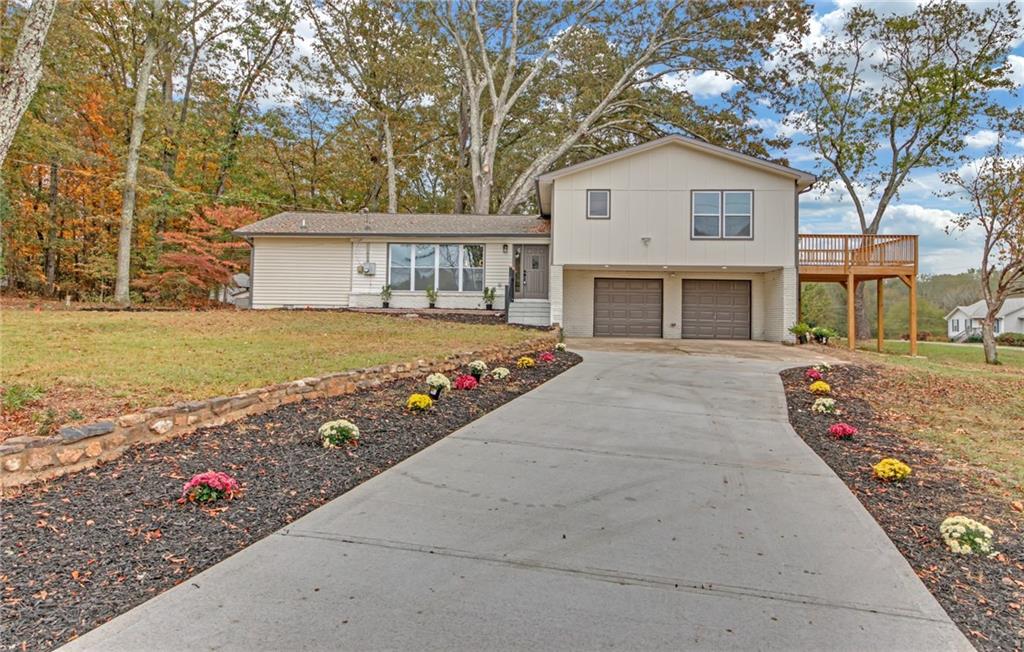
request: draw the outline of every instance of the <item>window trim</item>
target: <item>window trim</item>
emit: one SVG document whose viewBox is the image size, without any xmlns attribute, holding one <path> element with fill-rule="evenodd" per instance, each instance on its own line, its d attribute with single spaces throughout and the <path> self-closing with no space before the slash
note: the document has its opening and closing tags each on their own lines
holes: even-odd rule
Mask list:
<svg viewBox="0 0 1024 652">
<path fill-rule="evenodd" d="M 717 240 L 742 241 L 753 240 L 755 236 L 755 193 L 754 189 L 734 188 L 708 188 L 704 189 L 691 189 L 690 216 L 690 240 Z M 725 232 L 725 197 L 725 193 L 747 193 L 750 198 L 750 236 L 728 236 Z M 697 193 L 717 193 L 719 197 L 719 212 L 718 216 L 719 226 L 717 236 L 704 236 L 695 234 L 695 197 Z M 733 218 L 740 214 L 732 214 Z"/>
<path fill-rule="evenodd" d="M 392 291 L 413 294 L 418 294 L 426 291 L 413 289 L 415 282 L 416 261 L 415 250 L 417 246 L 433 246 L 433 289 L 439 293 L 460 294 L 482 292 L 482 290 L 464 290 L 464 270 L 469 269 L 480 269 L 483 273 L 483 287 L 486 287 L 486 244 L 481 242 L 387 242 L 386 285 L 390 286 Z M 457 270 L 458 290 L 438 290 L 439 276 L 440 246 L 459 246 L 459 257 Z M 410 246 L 410 279 L 408 285 L 403 288 L 396 288 L 391 281 L 391 250 L 393 246 Z M 480 246 L 482 255 L 482 263 L 480 267 L 465 267 L 465 248 L 469 246 Z"/>
<path fill-rule="evenodd" d="M 611 219 L 611 193 L 610 189 L 586 189 L 586 204 L 585 209 L 586 215 L 586 219 L 603 220 Z M 607 211 L 605 215 L 592 215 L 590 208 L 590 197 L 592 192 L 602 192 L 606 193 L 607 199 Z"/>
<path fill-rule="evenodd" d="M 959 329 L 960 324 L 960 320 L 958 318 L 950 320 L 952 321 L 951 327 L 952 325 L 952 332 L 955 333 L 959 333 L 960 331 L 960 327 Z"/>
</svg>

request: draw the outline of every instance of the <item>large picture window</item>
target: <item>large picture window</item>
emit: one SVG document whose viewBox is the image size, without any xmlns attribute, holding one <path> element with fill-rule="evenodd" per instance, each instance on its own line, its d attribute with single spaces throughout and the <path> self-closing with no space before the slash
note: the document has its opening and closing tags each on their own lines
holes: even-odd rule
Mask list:
<svg viewBox="0 0 1024 652">
<path fill-rule="evenodd" d="M 476 244 L 389 244 L 389 259 L 388 282 L 394 291 L 424 291 L 431 287 L 439 291 L 458 292 L 482 292 L 484 285 L 484 246 Z"/>
<path fill-rule="evenodd" d="M 692 215 L 691 236 L 695 239 L 751 239 L 753 235 L 753 191 L 693 191 L 691 217 Z"/>
</svg>

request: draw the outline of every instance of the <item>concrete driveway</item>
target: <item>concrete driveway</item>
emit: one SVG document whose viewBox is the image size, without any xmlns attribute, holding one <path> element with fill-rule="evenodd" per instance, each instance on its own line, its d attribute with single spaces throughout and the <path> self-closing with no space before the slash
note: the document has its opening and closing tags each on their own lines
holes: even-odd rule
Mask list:
<svg viewBox="0 0 1024 652">
<path fill-rule="evenodd" d="M 789 428 L 778 371 L 787 363 L 727 357 L 588 351 L 583 364 L 483 418 L 244 551 L 66 646 L 68 650 L 501 649 L 864 649 L 882 646 L 908 650 L 972 649 L 884 534 L 841 482 Z"/>
</svg>

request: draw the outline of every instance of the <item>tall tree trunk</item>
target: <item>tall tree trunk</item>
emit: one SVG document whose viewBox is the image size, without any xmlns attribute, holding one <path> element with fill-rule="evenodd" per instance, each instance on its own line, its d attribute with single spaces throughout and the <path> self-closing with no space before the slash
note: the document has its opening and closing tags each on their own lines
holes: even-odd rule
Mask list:
<svg viewBox="0 0 1024 652">
<path fill-rule="evenodd" d="M 177 145 L 175 141 L 175 122 L 172 117 L 174 106 L 174 72 L 173 57 L 168 54 L 168 60 L 164 70 L 164 77 L 162 87 L 162 99 L 164 103 L 164 113 L 163 117 L 164 135 L 162 150 L 162 168 L 169 181 L 174 179 L 177 160 Z"/>
<path fill-rule="evenodd" d="M 46 239 L 46 247 L 44 259 L 44 265 L 47 295 L 54 295 L 57 267 L 57 248 L 58 226 L 57 204 L 59 195 L 58 176 L 59 167 L 55 160 L 50 164 L 49 187 L 49 194 L 48 229 Z"/>
<path fill-rule="evenodd" d="M 457 160 L 454 207 L 454 214 L 461 214 L 465 212 L 466 187 L 465 189 L 466 174 L 465 170 L 469 165 L 468 139 L 470 134 L 469 117 L 466 102 L 467 91 L 464 84 L 460 84 L 459 111 L 458 155 Z"/>
<path fill-rule="evenodd" d="M 857 339 L 870 339 L 872 336 L 872 325 L 867 313 L 867 304 L 865 298 L 865 283 L 858 283 L 855 295 L 855 315 L 856 335 Z"/>
<path fill-rule="evenodd" d="M 996 337 L 994 331 L 995 316 L 990 310 L 982 322 L 982 339 L 985 358 L 986 363 L 994 365 L 999 364 L 997 354 Z"/>
<path fill-rule="evenodd" d="M 146 36 L 143 58 L 138 72 L 130 138 L 126 165 L 125 180 L 118 246 L 117 268 L 114 301 L 124 306 L 130 305 L 130 267 L 134 216 L 136 201 L 137 173 L 142 139 L 145 126 L 145 110 L 153 64 L 156 55 L 158 34 L 155 25 L 151 25 Z M 164 0 L 152 0 L 152 19 L 154 23 L 159 19 L 162 11 Z"/>
<path fill-rule="evenodd" d="M 56 7 L 56 0 L 35 0 L 27 15 L 12 56 L 11 62 L 0 78 L 0 165 L 3 164 L 21 119 L 31 100 L 41 76 L 41 55 Z"/>
<path fill-rule="evenodd" d="M 397 190 L 393 138 L 390 126 L 390 121 L 388 116 L 384 115 L 382 121 L 384 136 L 385 153 L 387 170 L 388 202 L 388 212 L 393 214 L 397 212 Z"/>
</svg>

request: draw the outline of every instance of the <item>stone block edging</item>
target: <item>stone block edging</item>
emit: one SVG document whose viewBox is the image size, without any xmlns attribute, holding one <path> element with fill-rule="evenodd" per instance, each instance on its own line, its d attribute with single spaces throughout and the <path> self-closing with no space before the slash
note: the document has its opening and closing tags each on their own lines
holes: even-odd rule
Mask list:
<svg viewBox="0 0 1024 652">
<path fill-rule="evenodd" d="M 558 339 L 556 331 L 551 331 L 515 346 L 494 346 L 476 351 L 450 355 L 440 360 L 419 360 L 333 373 L 251 389 L 238 394 L 151 408 L 92 423 L 63 426 L 56 435 L 45 437 L 17 436 L 0 443 L 0 487 L 12 487 L 35 481 L 54 478 L 119 458 L 131 445 L 161 441 L 207 427 L 214 427 L 295 402 L 347 394 L 395 380 L 419 377 L 435 372 L 447 373 L 463 367 L 471 360 L 480 359 L 490 363 L 526 352 L 551 347 Z"/>
</svg>

